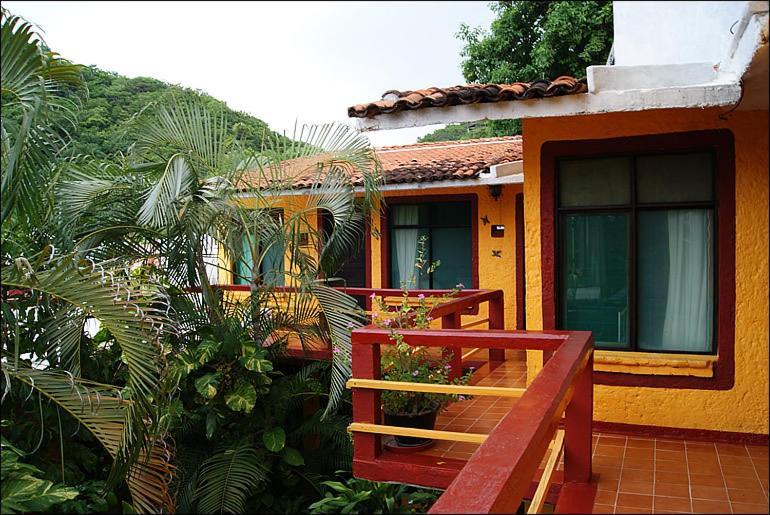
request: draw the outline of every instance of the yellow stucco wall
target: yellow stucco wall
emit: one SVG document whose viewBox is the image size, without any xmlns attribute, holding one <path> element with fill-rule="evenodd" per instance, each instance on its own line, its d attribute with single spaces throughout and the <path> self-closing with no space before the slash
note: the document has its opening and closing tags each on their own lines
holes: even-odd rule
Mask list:
<svg viewBox="0 0 770 515">
<path fill-rule="evenodd" d="M 522 185 L 503 185 L 501 195 L 497 200 L 493 199 L 487 186 L 440 188 L 413 190 L 385 191 L 384 196 L 386 204 L 388 198 L 396 197 L 473 194 L 477 196 L 478 208 L 478 247 L 479 287 L 483 289 L 500 289 L 504 290 L 506 328 L 515 329 L 516 313 L 515 212 L 515 195 L 522 192 Z M 382 267 L 381 240 L 372 236 L 371 245 L 371 253 L 372 287 L 382 287 L 381 274 Z M 504 238 L 491 238 L 491 226 L 493 225 L 505 225 Z M 463 317 L 463 323 L 469 323 L 476 319 L 487 317 L 486 304 L 481 309 L 478 317 Z M 373 228 L 379 232 L 381 228 L 379 216 L 373 220 Z M 479 220 L 486 215 L 490 223 L 486 226 Z M 493 257 L 492 250 L 501 250 L 500 257 Z M 465 285 L 468 289 L 472 285 Z"/>
<path fill-rule="evenodd" d="M 768 112 L 732 112 L 725 121 L 719 118 L 720 110 L 661 110 L 633 113 L 618 113 L 579 117 L 533 119 L 524 121 L 525 214 L 527 322 L 528 329 L 542 328 L 542 306 L 540 232 L 540 152 L 543 142 L 559 140 L 594 139 L 711 129 L 729 129 L 734 133 L 736 161 L 736 242 L 735 385 L 727 391 L 595 386 L 594 419 L 599 421 L 764 434 L 768 431 Z M 529 352 L 528 361 L 530 379 L 543 364 L 539 352 Z"/>
<path fill-rule="evenodd" d="M 307 208 L 307 197 L 303 196 L 277 196 L 264 198 L 264 207 L 268 208 L 283 209 L 284 219 L 288 218 L 298 211 Z M 217 276 L 219 284 L 232 284 L 231 270 L 233 268 L 226 250 L 219 246 L 218 251 L 220 266 Z M 311 210 L 306 215 L 309 224 L 317 228 L 318 220 L 316 210 Z M 246 198 L 241 200 L 242 205 L 247 208 L 254 208 L 256 205 L 256 198 Z M 284 257 L 284 266 L 287 271 L 291 265 L 289 254 Z M 286 285 L 290 286 L 290 277 L 286 275 Z M 246 295 L 234 295 L 237 297 L 245 297 Z M 312 250 L 309 246 L 306 251 Z"/>
<path fill-rule="evenodd" d="M 516 251 L 515 230 L 515 195 L 522 192 L 522 185 L 504 185 L 500 196 L 496 201 L 491 195 L 488 186 L 437 188 L 426 188 L 410 190 L 384 191 L 383 196 L 387 205 L 387 198 L 400 197 L 429 196 L 437 198 L 446 195 L 476 195 L 478 208 L 478 218 L 479 288 L 500 289 L 504 290 L 506 328 L 514 329 L 516 318 L 516 270 L 515 255 Z M 372 287 L 377 288 L 382 287 L 382 254 L 381 239 L 376 236 L 371 236 L 371 266 Z M 305 206 L 306 197 L 302 196 L 275 197 L 270 203 L 270 207 L 283 209 L 285 218 Z M 481 307 L 478 316 L 463 316 L 463 324 L 486 318 L 488 314 L 486 304 Z M 493 225 L 505 225 L 504 238 L 491 238 L 491 226 Z M 230 272 L 220 270 L 218 279 L 220 284 L 231 284 Z M 372 222 L 373 234 L 378 234 L 381 229 L 379 216 L 374 216 Z M 230 269 L 224 249 L 220 249 L 220 260 L 223 266 Z M 254 207 L 254 199 L 244 199 L 245 207 Z M 490 223 L 484 226 L 480 219 L 486 215 Z M 499 250 L 501 257 L 492 257 L 492 250 Z M 287 255 L 285 265 L 289 267 L 289 260 Z M 312 224 L 315 214 L 310 214 Z M 235 297 L 246 297 L 245 293 Z"/>
</svg>

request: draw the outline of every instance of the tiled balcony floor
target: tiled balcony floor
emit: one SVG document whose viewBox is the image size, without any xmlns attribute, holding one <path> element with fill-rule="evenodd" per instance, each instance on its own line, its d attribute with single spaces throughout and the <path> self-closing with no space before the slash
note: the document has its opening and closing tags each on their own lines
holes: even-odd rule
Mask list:
<svg viewBox="0 0 770 515">
<path fill-rule="evenodd" d="M 593 513 L 768 513 L 768 448 L 763 446 L 727 444 L 697 441 L 630 437 L 601 433 L 593 436 L 593 469 L 598 487 Z M 517 400 L 508 398 L 478 396 L 470 400 L 455 403 L 439 416 L 435 429 L 463 432 L 488 433 Z M 474 384 L 482 386 L 526 387 L 526 365 L 523 353 L 514 355 L 509 352 L 505 363 Z M 425 454 L 447 458 L 468 459 L 479 445 L 470 443 L 437 441 Z"/>
</svg>

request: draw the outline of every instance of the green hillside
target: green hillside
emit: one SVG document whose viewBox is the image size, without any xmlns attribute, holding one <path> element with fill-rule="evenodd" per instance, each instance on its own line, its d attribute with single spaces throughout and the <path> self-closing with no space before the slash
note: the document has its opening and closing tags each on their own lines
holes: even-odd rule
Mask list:
<svg viewBox="0 0 770 515">
<path fill-rule="evenodd" d="M 226 114 L 228 123 L 227 131 L 238 138 L 251 148 L 260 148 L 263 137 L 279 137 L 276 133 L 270 130 L 265 122 L 248 114 L 230 109 L 225 103 L 202 92 L 170 84 L 148 77 L 129 78 L 91 66 L 84 69 L 84 75 L 88 88 L 88 97 L 78 115 L 79 125 L 72 131 L 73 141 L 68 151 L 69 155 L 87 154 L 99 157 L 105 157 L 120 152 L 125 153 L 133 140 L 130 119 L 152 102 L 162 102 L 165 97 L 171 95 L 199 95 L 215 109 L 223 109 Z"/>
</svg>

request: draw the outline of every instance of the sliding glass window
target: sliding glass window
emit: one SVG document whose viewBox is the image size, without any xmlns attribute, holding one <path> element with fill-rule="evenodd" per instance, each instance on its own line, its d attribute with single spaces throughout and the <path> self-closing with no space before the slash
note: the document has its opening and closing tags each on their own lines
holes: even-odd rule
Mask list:
<svg viewBox="0 0 770 515">
<path fill-rule="evenodd" d="M 647 155 L 586 159 L 563 159 L 558 161 L 559 291 L 559 326 L 564 329 L 593 331 L 597 348 L 654 352 L 713 353 L 715 348 L 715 204 L 714 191 L 714 155 L 705 153 Z"/>
<path fill-rule="evenodd" d="M 397 204 L 390 207 L 390 287 L 399 288 L 404 285 L 412 289 L 450 289 L 461 283 L 467 288 L 472 287 L 472 232 L 471 205 L 469 201 L 437 202 L 417 204 Z M 424 257 L 428 263 L 440 263 L 432 273 L 427 273 L 427 264 L 422 271 L 415 268 L 420 238 L 425 238 Z"/>
</svg>

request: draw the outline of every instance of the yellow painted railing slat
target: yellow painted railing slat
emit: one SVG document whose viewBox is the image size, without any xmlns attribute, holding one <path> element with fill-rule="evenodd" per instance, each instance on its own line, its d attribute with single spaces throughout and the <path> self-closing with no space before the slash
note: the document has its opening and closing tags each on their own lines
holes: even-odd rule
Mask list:
<svg viewBox="0 0 770 515">
<path fill-rule="evenodd" d="M 354 422 L 348 426 L 349 431 L 399 436 L 426 438 L 441 440 L 455 441 L 475 443 L 482 443 L 487 438 L 487 434 L 452 432 L 448 431 L 432 430 L 393 426 Z"/>
<path fill-rule="evenodd" d="M 365 388 L 381 390 L 406 391 L 414 392 L 435 393 L 441 393 L 463 395 L 492 396 L 507 397 L 519 397 L 525 392 L 526 388 L 513 388 L 455 385 L 424 383 L 419 383 L 365 379 L 354 379 L 347 380 L 347 388 Z"/>
<path fill-rule="evenodd" d="M 553 441 L 549 447 L 551 449 L 551 453 L 547 461 L 535 493 L 533 497 L 527 513 L 532 514 L 540 513 L 545 501 L 545 497 L 552 482 L 553 477 L 553 473 L 563 452 L 563 444 L 565 435 L 564 430 L 558 430 Z"/>
</svg>

